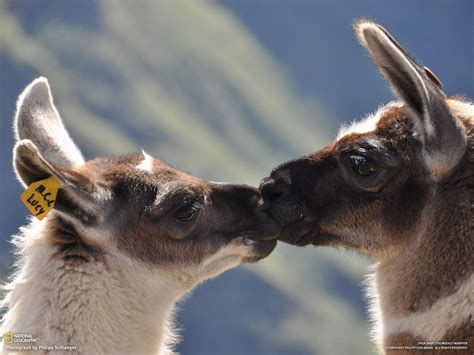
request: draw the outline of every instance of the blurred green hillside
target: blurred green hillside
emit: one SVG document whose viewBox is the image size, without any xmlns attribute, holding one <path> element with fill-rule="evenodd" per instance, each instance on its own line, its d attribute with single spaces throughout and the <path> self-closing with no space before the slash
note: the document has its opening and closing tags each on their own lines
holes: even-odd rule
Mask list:
<svg viewBox="0 0 474 355">
<path fill-rule="evenodd" d="M 89 159 L 97 155 L 110 155 L 143 149 L 178 168 L 207 179 L 249 183 L 255 185 L 278 163 L 314 150 L 330 140 L 334 128 L 328 125 L 330 114 L 319 103 L 300 96 L 288 76 L 266 51 L 229 11 L 213 2 L 90 1 L 66 2 L 0 1 L 0 53 L 2 81 L 2 141 L 2 160 L 9 160 L 12 142 L 9 130 L 16 88 L 24 86 L 36 76 L 47 76 L 51 84 L 56 103 L 71 134 Z M 363 313 L 359 287 L 367 262 L 329 250 L 305 249 L 280 245 L 274 254 L 262 262 L 227 274 L 202 286 L 182 306 L 178 321 L 183 329 L 184 340 L 178 350 L 191 354 L 264 354 L 369 354 L 370 350 L 367 322 Z M 2 239 L 7 239 L 6 231 L 19 228 L 8 215 L 27 215 L 17 198 L 14 206 L 2 209 Z M 9 164 L 3 163 L 4 192 L 17 189 Z M 12 262 L 4 250 L 1 264 Z"/>
</svg>

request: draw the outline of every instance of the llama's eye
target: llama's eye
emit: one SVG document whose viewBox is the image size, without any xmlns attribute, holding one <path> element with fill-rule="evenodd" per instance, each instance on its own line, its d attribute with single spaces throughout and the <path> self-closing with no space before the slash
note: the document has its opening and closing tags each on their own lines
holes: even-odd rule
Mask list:
<svg viewBox="0 0 474 355">
<path fill-rule="evenodd" d="M 375 174 L 377 171 L 375 165 L 366 158 L 362 156 L 351 156 L 350 161 L 351 159 L 351 167 L 353 171 L 359 175 L 364 176 L 369 176 Z"/>
<path fill-rule="evenodd" d="M 201 207 L 198 201 L 192 201 L 192 202 L 181 208 L 177 211 L 175 217 L 178 222 L 183 223 L 187 223 L 191 221 L 197 216 L 199 212 Z"/>
</svg>

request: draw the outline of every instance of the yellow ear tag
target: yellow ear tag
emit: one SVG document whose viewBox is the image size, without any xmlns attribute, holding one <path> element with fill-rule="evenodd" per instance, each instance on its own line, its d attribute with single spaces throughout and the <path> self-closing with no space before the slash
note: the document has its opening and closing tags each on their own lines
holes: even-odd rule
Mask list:
<svg viewBox="0 0 474 355">
<path fill-rule="evenodd" d="M 23 202 L 33 215 L 42 220 L 54 207 L 57 194 L 59 189 L 63 187 L 61 183 L 54 177 L 51 177 L 46 179 L 34 182 L 30 184 L 24 193 L 20 197 Z"/>
</svg>

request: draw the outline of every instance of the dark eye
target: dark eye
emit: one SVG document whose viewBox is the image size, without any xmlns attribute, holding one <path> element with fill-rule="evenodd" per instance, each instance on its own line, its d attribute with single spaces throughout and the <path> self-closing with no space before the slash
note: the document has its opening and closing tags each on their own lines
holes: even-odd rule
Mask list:
<svg viewBox="0 0 474 355">
<path fill-rule="evenodd" d="M 375 165 L 366 158 L 362 156 L 351 156 L 350 161 L 351 159 L 351 167 L 353 171 L 359 175 L 364 176 L 369 176 L 375 174 L 377 171 Z"/>
<path fill-rule="evenodd" d="M 191 221 L 197 216 L 199 212 L 201 207 L 200 203 L 196 200 L 189 203 L 185 206 L 181 208 L 176 212 L 176 216 L 175 217 L 178 222 L 183 223 L 187 223 Z"/>
</svg>

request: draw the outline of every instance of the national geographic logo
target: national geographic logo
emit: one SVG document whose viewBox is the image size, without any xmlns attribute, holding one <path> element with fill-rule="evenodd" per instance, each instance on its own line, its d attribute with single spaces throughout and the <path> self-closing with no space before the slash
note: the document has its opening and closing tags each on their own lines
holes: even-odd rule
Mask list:
<svg viewBox="0 0 474 355">
<path fill-rule="evenodd" d="M 25 343 L 35 343 L 39 342 L 37 337 L 33 337 L 33 335 L 28 333 L 20 333 L 6 332 L 3 336 L 4 340 L 4 344 Z"/>
<path fill-rule="evenodd" d="M 7 344 L 12 344 L 14 340 L 14 334 L 12 332 L 9 332 L 5 333 L 3 337 L 4 337 L 4 343 Z"/>
<path fill-rule="evenodd" d="M 55 344 L 51 345 L 47 344 L 38 344 L 38 338 L 29 333 L 19 333 L 7 332 L 0 338 L 0 343 L 2 338 L 5 345 L 3 350 L 5 350 L 8 352 L 12 351 L 17 352 L 52 352 L 52 351 L 56 352 L 77 351 L 77 346 L 75 345 Z M 2 355 L 4 353 L 1 348 Z"/>
</svg>

